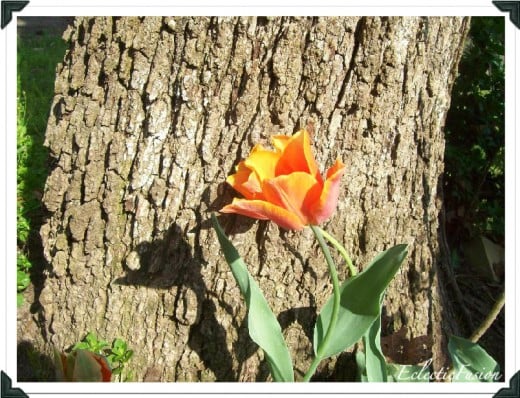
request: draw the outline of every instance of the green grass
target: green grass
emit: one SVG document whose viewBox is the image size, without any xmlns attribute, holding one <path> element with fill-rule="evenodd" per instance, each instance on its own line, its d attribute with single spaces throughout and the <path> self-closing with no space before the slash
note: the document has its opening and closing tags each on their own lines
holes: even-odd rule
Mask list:
<svg viewBox="0 0 520 398">
<path fill-rule="evenodd" d="M 19 306 L 24 302 L 22 292 L 30 285 L 30 276 L 33 269 L 35 256 L 32 250 L 34 242 L 38 240 L 38 231 L 41 224 L 42 211 L 41 202 L 45 180 L 48 174 L 47 159 L 47 150 L 43 145 L 46 126 L 50 110 L 53 95 L 56 65 L 63 60 L 66 44 L 60 36 L 41 35 L 32 37 L 18 36 L 17 65 L 18 69 L 17 80 L 17 236 L 18 240 L 17 279 L 17 302 Z"/>
</svg>

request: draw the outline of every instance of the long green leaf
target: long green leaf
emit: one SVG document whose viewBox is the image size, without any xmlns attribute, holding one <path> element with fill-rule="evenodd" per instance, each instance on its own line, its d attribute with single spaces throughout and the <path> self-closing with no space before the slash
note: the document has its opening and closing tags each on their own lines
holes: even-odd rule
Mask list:
<svg viewBox="0 0 520 398">
<path fill-rule="evenodd" d="M 451 336 L 448 345 L 448 350 L 454 366 L 452 381 L 457 382 L 496 382 L 500 374 L 500 368 L 497 362 L 479 345 L 461 337 Z"/>
<path fill-rule="evenodd" d="M 393 247 L 377 255 L 369 266 L 362 272 L 343 283 L 340 289 L 341 293 L 341 304 L 337 325 L 326 347 L 321 347 L 322 342 L 329 325 L 332 313 L 333 302 L 330 298 L 322 309 L 315 326 L 314 335 L 314 351 L 322 353 L 322 358 L 326 358 L 342 352 L 357 342 L 366 332 L 380 314 L 380 297 L 394 276 L 407 254 L 406 245 L 402 244 Z"/>
<path fill-rule="evenodd" d="M 281 328 L 276 318 L 257 284 L 249 273 L 246 266 L 233 245 L 229 240 L 222 229 L 215 216 L 212 214 L 212 221 L 225 257 L 232 271 L 234 277 L 246 301 L 248 309 L 248 327 L 250 338 L 264 350 L 270 368 L 273 380 L 290 382 L 294 381 L 294 373 L 290 354 L 282 335 Z"/>
<path fill-rule="evenodd" d="M 382 352 L 380 341 L 381 321 L 381 316 L 379 315 L 372 324 L 364 335 L 363 340 L 365 351 L 365 362 L 367 381 L 372 382 L 387 382 L 387 365 L 386 360 Z M 382 300 L 384 295 L 381 295 L 380 303 L 382 304 Z"/>
<path fill-rule="evenodd" d="M 355 354 L 355 359 L 357 367 L 357 380 L 363 382 L 367 382 L 368 380 L 366 373 L 366 356 L 364 352 L 362 351 L 357 351 Z"/>
</svg>

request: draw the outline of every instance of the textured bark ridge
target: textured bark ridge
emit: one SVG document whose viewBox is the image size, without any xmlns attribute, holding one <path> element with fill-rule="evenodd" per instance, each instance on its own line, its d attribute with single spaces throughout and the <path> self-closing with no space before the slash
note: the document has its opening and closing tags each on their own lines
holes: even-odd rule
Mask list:
<svg viewBox="0 0 520 398">
<path fill-rule="evenodd" d="M 48 276 L 40 296 L 46 348 L 67 349 L 91 330 L 104 339 L 124 338 L 136 354 L 129 364 L 136 381 L 260 381 L 268 379 L 268 369 L 261 353 L 247 335 L 244 304 L 209 223 L 209 215 L 230 201 L 234 193 L 223 182 L 256 142 L 268 145 L 271 134 L 292 133 L 305 125 L 313 128 L 315 155 L 323 171 L 339 156 L 347 166 L 337 212 L 324 227 L 346 245 L 356 264 L 362 268 L 376 253 L 398 243 L 409 243 L 409 256 L 386 295 L 383 335 L 401 335 L 410 344 L 422 340 L 423 358 L 407 358 L 416 362 L 441 353 L 431 343 L 431 335 L 439 337 L 442 318 L 436 270 L 439 262 L 438 215 L 441 204 L 438 189 L 443 166 L 443 124 L 450 100 L 450 91 L 468 27 L 468 18 L 368 18 L 348 17 L 328 18 L 79 17 L 66 35 L 71 45 L 58 72 L 46 139 L 53 161 L 43 200 L 50 216 L 41 229 L 45 256 L 49 263 Z M 258 222 L 238 216 L 219 217 L 259 284 L 281 324 L 300 379 L 312 359 L 312 329 L 315 316 L 332 290 L 326 266 L 310 231 L 286 232 L 268 222 Z M 341 361 L 333 360 L 321 367 L 323 377 L 341 374 Z M 386 352 L 395 359 L 407 360 L 391 345 Z M 347 270 L 337 257 L 342 280 Z"/>
</svg>

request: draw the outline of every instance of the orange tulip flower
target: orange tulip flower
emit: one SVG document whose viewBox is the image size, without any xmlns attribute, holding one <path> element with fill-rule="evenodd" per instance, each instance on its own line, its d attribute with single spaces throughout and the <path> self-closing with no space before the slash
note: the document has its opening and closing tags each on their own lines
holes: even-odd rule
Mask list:
<svg viewBox="0 0 520 398">
<path fill-rule="evenodd" d="M 292 136 L 276 135 L 271 138 L 275 151 L 270 151 L 259 145 L 255 145 L 248 158 L 240 162 L 236 168 L 236 173 L 227 178 L 227 182 L 237 191 L 243 195 L 244 199 L 235 198 L 231 204 L 224 207 L 220 212 L 227 213 L 235 213 L 258 219 L 271 220 L 281 227 L 290 230 L 301 230 L 307 225 L 317 225 L 329 218 L 336 208 L 339 194 L 340 180 L 346 166 L 338 159 L 327 172 L 325 182 L 320 174 L 315 160 L 311 151 L 309 132 L 301 130 Z"/>
</svg>

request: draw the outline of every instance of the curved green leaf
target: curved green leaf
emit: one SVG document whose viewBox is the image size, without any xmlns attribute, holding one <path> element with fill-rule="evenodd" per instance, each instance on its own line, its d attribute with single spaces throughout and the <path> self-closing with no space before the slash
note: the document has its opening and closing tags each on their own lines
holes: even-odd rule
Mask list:
<svg viewBox="0 0 520 398">
<path fill-rule="evenodd" d="M 263 349 L 270 367 L 273 380 L 278 381 L 286 381 L 290 382 L 294 381 L 294 373 L 290 354 L 282 335 L 280 326 L 275 316 L 269 306 L 260 289 L 248 271 L 246 266 L 233 245 L 226 236 L 214 214 L 211 215 L 212 221 L 225 257 L 232 271 L 234 277 L 246 301 L 248 309 L 248 329 L 251 339 Z"/>
<path fill-rule="evenodd" d="M 500 368 L 497 362 L 479 345 L 461 337 L 451 336 L 448 345 L 448 350 L 454 366 L 452 381 L 457 382 L 497 382 L 500 376 Z"/>
<path fill-rule="evenodd" d="M 368 380 L 366 373 L 366 356 L 364 352 L 362 351 L 357 351 L 355 354 L 355 358 L 356 364 L 357 374 L 356 376 L 358 381 L 365 382 L 369 381 Z"/>
<path fill-rule="evenodd" d="M 406 244 L 399 244 L 377 255 L 371 263 L 364 271 L 344 282 L 340 288 L 341 298 L 338 322 L 326 347 L 320 347 L 331 320 L 333 302 L 330 298 L 322 309 L 315 326 L 314 335 L 314 350 L 316 354 L 319 350 L 323 359 L 340 353 L 354 344 L 364 335 L 380 314 L 380 297 L 394 276 L 407 254 Z"/>
<path fill-rule="evenodd" d="M 386 360 L 382 352 L 380 341 L 381 321 L 381 317 L 379 314 L 375 320 L 363 336 L 363 340 L 365 352 L 365 362 L 367 381 L 372 382 L 387 382 L 387 365 Z M 383 295 L 381 295 L 380 301 L 381 305 L 383 300 Z"/>
</svg>

